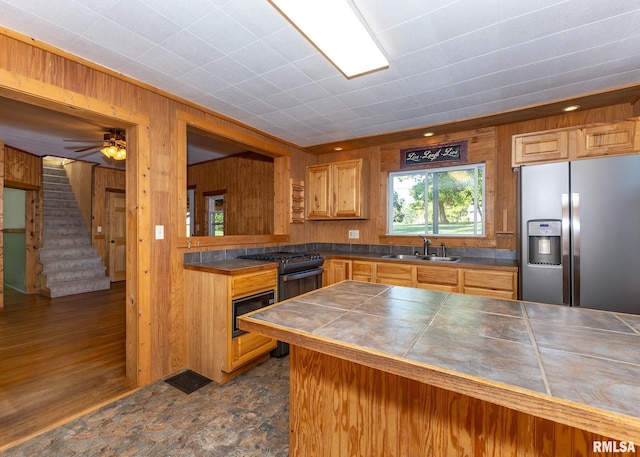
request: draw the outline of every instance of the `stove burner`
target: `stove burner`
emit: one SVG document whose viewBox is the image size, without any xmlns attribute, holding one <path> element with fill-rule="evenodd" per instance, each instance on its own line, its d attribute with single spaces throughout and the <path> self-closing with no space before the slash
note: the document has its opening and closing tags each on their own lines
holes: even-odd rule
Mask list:
<svg viewBox="0 0 640 457">
<path fill-rule="evenodd" d="M 316 253 L 311 253 L 301 252 L 303 253 L 280 251 L 279 252 L 245 255 L 239 256 L 240 259 L 261 260 L 281 263 L 279 269 L 280 273 L 288 273 L 294 271 L 300 271 L 319 267 L 323 264 L 324 260 L 320 254 Z"/>
</svg>

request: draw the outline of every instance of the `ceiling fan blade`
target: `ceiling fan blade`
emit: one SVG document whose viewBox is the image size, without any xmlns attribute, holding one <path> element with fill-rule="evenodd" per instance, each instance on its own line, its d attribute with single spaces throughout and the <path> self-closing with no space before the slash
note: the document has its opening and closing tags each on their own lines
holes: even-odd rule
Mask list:
<svg viewBox="0 0 640 457">
<path fill-rule="evenodd" d="M 93 143 L 100 143 L 104 140 L 79 140 L 63 139 L 64 142 L 76 142 Z"/>
<path fill-rule="evenodd" d="M 98 151 L 93 151 L 95 152 L 92 152 L 80 155 L 74 159 L 78 160 L 81 159 L 85 157 L 90 156 L 96 153 Z"/>
<path fill-rule="evenodd" d="M 100 146 L 94 146 L 78 149 L 73 152 L 79 152 L 77 153 L 88 151 L 94 149 L 99 149 L 103 146 L 99 145 Z"/>
</svg>

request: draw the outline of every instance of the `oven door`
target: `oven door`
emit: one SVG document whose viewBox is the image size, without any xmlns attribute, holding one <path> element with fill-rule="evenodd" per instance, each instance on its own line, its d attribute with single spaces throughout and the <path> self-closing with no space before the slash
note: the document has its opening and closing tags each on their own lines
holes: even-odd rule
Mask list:
<svg viewBox="0 0 640 457">
<path fill-rule="evenodd" d="M 302 271 L 279 275 L 279 282 L 278 301 L 282 301 L 320 288 L 322 287 L 322 276 L 324 269 L 320 267 Z"/>
<path fill-rule="evenodd" d="M 269 291 L 237 299 L 232 301 L 232 321 L 231 325 L 232 329 L 232 337 L 234 338 L 246 332 L 237 327 L 237 317 L 248 313 L 271 305 L 275 303 L 275 292 L 272 290 Z"/>
</svg>

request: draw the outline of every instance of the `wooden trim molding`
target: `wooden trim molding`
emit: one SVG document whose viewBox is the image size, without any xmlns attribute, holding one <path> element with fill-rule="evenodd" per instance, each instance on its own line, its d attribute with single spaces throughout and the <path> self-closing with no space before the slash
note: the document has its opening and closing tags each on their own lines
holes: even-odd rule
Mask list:
<svg viewBox="0 0 640 457">
<path fill-rule="evenodd" d="M 128 125 L 127 134 L 128 145 L 127 172 L 127 279 L 126 376 L 138 385 L 148 384 L 151 380 L 151 282 L 150 278 L 151 266 L 151 213 L 150 208 L 151 192 L 149 168 L 150 170 L 149 118 L 143 114 L 97 99 L 12 72 L 4 69 L 0 69 L 0 95 L 28 103 L 76 116 L 81 112 L 83 117 L 104 122 L 105 120 Z"/>
</svg>

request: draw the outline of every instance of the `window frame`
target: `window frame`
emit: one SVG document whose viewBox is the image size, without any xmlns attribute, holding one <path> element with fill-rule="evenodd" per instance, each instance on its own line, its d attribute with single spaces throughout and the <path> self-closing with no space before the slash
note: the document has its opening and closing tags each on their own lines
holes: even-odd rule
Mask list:
<svg viewBox="0 0 640 457">
<path fill-rule="evenodd" d="M 436 233 L 438 223 L 434 221 L 432 232 L 428 231 L 429 222 L 427 214 L 425 214 L 425 225 L 423 234 L 430 236 L 445 237 L 464 237 L 481 238 L 487 236 L 486 217 L 486 175 L 487 167 L 485 162 L 439 167 L 432 167 L 416 169 L 408 169 L 389 172 L 387 179 L 387 236 L 397 236 L 416 235 L 414 234 L 394 233 L 393 229 L 394 225 L 393 219 L 394 211 L 394 199 L 393 195 L 394 191 L 393 181 L 395 177 L 401 176 L 418 175 L 425 175 L 425 186 L 428 182 L 428 174 L 456 171 L 468 169 L 472 169 L 474 174 L 474 201 L 477 202 L 480 196 L 482 204 L 475 206 L 481 210 L 474 212 L 474 233 L 466 234 L 458 234 Z M 483 185 L 481 191 L 478 187 L 479 170 L 482 170 Z M 425 213 L 428 213 L 428 207 L 430 202 L 426 201 L 429 192 L 425 188 Z M 478 226 L 478 214 L 481 218 L 479 228 Z M 437 212 L 434 212 L 434 220 L 437 216 Z M 437 199 L 434 204 L 437 206 Z"/>
</svg>

